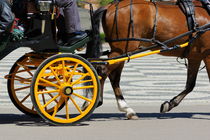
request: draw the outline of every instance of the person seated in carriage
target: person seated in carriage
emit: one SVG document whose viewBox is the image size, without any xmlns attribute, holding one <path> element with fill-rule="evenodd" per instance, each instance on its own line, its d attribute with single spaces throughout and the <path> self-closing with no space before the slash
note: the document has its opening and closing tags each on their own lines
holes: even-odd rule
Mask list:
<svg viewBox="0 0 210 140">
<path fill-rule="evenodd" d="M 14 20 L 14 16 L 11 10 L 11 6 L 8 0 L 1 0 L 0 3 L 0 37 L 2 36 L 4 32 L 9 32 L 10 28 L 11 27 Z"/>
<path fill-rule="evenodd" d="M 81 30 L 80 19 L 77 7 L 76 0 L 54 0 L 54 2 L 58 7 L 63 9 L 64 16 L 65 20 L 66 39 L 64 40 L 65 46 L 70 46 L 77 42 L 78 42 L 83 39 L 87 36 L 87 34 L 86 32 Z M 12 12 L 12 8 L 13 0 L 1 0 L 0 3 L 0 38 L 2 33 L 9 31 L 12 25 L 14 20 L 14 16 Z M 21 35 L 24 34 L 19 30 L 14 30 L 12 34 Z M 40 1 L 38 0 L 33 1 L 37 4 Z"/>
</svg>

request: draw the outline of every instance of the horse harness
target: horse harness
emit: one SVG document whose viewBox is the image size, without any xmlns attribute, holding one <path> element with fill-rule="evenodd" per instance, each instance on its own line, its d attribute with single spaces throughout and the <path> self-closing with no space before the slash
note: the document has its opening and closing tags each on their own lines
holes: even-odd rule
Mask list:
<svg viewBox="0 0 210 140">
<path fill-rule="evenodd" d="M 195 18 L 195 14 L 194 5 L 192 1 L 193 0 L 178 0 L 178 1 L 177 3 L 183 13 L 185 14 L 188 26 L 188 30 L 192 30 L 196 28 L 198 25 Z"/>
<path fill-rule="evenodd" d="M 194 5 L 193 4 L 191 0 L 183 0 L 181 1 L 186 1 L 181 3 L 179 7 L 185 9 L 181 9 L 186 16 L 189 31 L 185 33 L 171 39 L 167 40 L 163 42 L 160 41 L 155 38 L 157 29 L 157 28 L 158 6 L 157 6 L 156 2 L 151 2 L 154 4 L 156 11 L 154 21 L 152 38 L 148 39 L 149 38 L 135 38 L 134 35 L 134 25 L 133 12 L 133 8 L 132 4 L 133 0 L 130 0 L 130 22 L 129 22 L 127 38 L 119 38 L 118 31 L 118 20 L 117 22 L 118 14 L 118 7 L 119 1 L 116 0 L 115 3 L 116 8 L 115 13 L 114 21 L 111 34 L 113 34 L 115 27 L 116 33 L 116 39 L 104 38 L 108 42 L 117 42 L 126 41 L 125 52 L 126 53 L 120 57 L 127 56 L 128 58 L 132 55 L 141 52 L 160 47 L 165 50 L 170 50 L 174 49 L 167 46 L 170 43 L 185 36 L 189 36 L 188 40 L 189 44 L 185 49 L 181 58 L 183 58 L 187 57 L 190 51 L 190 47 L 193 43 L 195 39 L 196 39 L 204 33 L 210 30 L 210 23 L 204 26 L 198 27 L 198 25 L 195 19 Z M 139 50 L 132 52 L 128 52 L 129 41 L 133 41 L 146 42 L 155 44 L 151 46 L 146 48 L 139 47 L 140 50 Z M 210 5 L 207 11 L 210 15 Z M 204 6 L 202 7 L 206 7 L 208 6 Z"/>
<path fill-rule="evenodd" d="M 112 39 L 106 38 L 104 39 L 108 42 L 113 42 L 126 41 L 125 52 L 127 57 L 129 58 L 130 54 L 131 56 L 132 54 L 128 52 L 128 47 L 129 41 L 137 41 L 148 42 L 154 44 L 158 44 L 156 45 L 163 47 L 161 48 L 166 48 L 167 46 L 163 43 L 158 40 L 155 39 L 155 35 L 157 30 L 157 20 L 158 12 L 158 8 L 155 2 L 153 2 L 154 5 L 156 9 L 155 17 L 154 22 L 153 31 L 153 35 L 151 39 L 145 38 L 135 38 L 134 35 L 134 27 L 133 10 L 133 0 L 130 0 L 130 18 L 129 22 L 127 38 L 119 38 L 118 31 L 118 20 L 117 22 L 118 14 L 118 5 L 120 1 L 116 1 L 118 0 L 114 1 L 117 4 L 115 5 L 116 7 L 114 21 L 112 28 L 111 34 L 113 34 L 114 30 L 114 26 L 115 27 L 116 33 L 116 39 Z M 131 36 L 130 38 L 130 34 L 131 32 Z M 129 60 L 128 61 L 129 63 Z"/>
<path fill-rule="evenodd" d="M 193 0 L 178 0 L 177 3 L 181 10 L 184 14 L 186 16 L 187 26 L 188 24 L 188 28 L 189 32 L 191 30 L 197 30 L 195 29 L 199 26 L 197 22 L 196 21 L 195 16 L 195 12 L 194 5 L 192 1 Z M 193 34 L 189 35 L 189 44 L 185 49 L 182 55 L 182 58 L 187 57 L 190 52 L 190 46 L 192 46 L 193 40 L 192 41 L 193 37 L 192 35 Z"/>
<path fill-rule="evenodd" d="M 189 32 L 191 30 L 196 30 L 194 31 L 198 30 L 196 28 L 199 26 L 197 22 L 196 23 L 195 12 L 194 8 L 195 6 L 192 1 L 193 0 L 178 0 L 177 3 L 183 13 L 185 14 L 188 27 Z M 194 38 L 192 34 L 190 35 L 189 36 L 189 44 L 185 49 L 183 53 L 182 58 L 187 57 L 190 52 L 190 47 L 192 46 L 193 42 L 199 35 L 195 37 Z M 207 0 L 199 0 L 202 4 L 203 8 L 206 9 L 206 10 L 210 16 L 210 2 Z"/>
</svg>

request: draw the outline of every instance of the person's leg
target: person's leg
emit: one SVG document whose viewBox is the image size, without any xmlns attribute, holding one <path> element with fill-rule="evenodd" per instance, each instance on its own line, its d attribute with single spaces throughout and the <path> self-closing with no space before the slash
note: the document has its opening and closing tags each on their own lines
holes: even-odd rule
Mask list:
<svg viewBox="0 0 210 140">
<path fill-rule="evenodd" d="M 14 16 L 11 10 L 11 6 L 7 0 L 0 0 L 0 33 L 7 31 L 9 31 L 11 27 L 14 20 Z"/>
<path fill-rule="evenodd" d="M 83 39 L 87 36 L 87 33 L 83 31 L 81 31 L 81 27 L 79 13 L 77 7 L 76 0 L 55 0 L 57 6 L 62 8 L 64 13 L 65 23 L 66 31 L 67 35 L 67 39 L 65 40 L 66 44 L 66 46 L 69 46 Z"/>
<path fill-rule="evenodd" d="M 77 7 L 76 0 L 56 0 L 56 5 L 62 8 L 63 8 L 64 16 L 65 16 L 66 32 L 68 33 L 72 33 L 77 31 L 81 31 L 80 21 L 79 14 Z"/>
</svg>

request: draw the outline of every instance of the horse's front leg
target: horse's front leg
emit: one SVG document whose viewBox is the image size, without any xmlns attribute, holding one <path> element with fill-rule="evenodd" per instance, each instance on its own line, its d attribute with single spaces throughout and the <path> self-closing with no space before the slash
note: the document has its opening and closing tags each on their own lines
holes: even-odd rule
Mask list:
<svg viewBox="0 0 210 140">
<path fill-rule="evenodd" d="M 183 100 L 186 95 L 192 91 L 195 86 L 196 82 L 196 80 L 199 68 L 201 61 L 201 59 L 197 60 L 192 59 L 188 59 L 187 77 L 186 87 L 185 90 L 180 93 L 180 94 L 176 96 L 168 102 L 168 101 L 165 102 L 161 105 L 160 112 L 163 113 L 170 111 L 171 109 L 179 105 L 179 103 Z"/>
<path fill-rule="evenodd" d="M 111 83 L 115 94 L 118 107 L 119 110 L 126 113 L 126 117 L 129 119 L 138 119 L 138 117 L 133 109 L 130 107 L 129 106 L 126 102 L 122 94 L 122 92 L 120 88 L 120 79 L 123 67 L 124 67 L 124 63 L 120 63 L 115 69 L 110 72 L 109 77 Z"/>
</svg>

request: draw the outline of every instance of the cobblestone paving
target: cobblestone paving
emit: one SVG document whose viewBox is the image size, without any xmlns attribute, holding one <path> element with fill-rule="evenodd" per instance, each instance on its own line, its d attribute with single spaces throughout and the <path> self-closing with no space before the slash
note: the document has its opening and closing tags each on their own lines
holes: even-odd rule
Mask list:
<svg viewBox="0 0 210 140">
<path fill-rule="evenodd" d="M 179 93 L 184 89 L 186 80 L 186 69 L 184 65 L 177 63 L 176 58 L 172 57 L 166 57 L 158 55 L 154 55 L 136 59 L 132 60 L 128 63 L 125 64 L 125 68 L 122 75 L 121 83 L 121 87 L 125 97 L 127 101 L 131 103 L 135 102 L 152 103 L 158 103 L 166 100 L 170 100 L 173 97 Z M 11 67 L 17 59 L 25 53 L 31 50 L 27 48 L 20 48 L 9 55 L 3 59 L 0 63 L 0 101 L 1 105 L 4 104 L 11 104 L 8 94 L 6 85 L 7 81 L 4 77 L 9 71 Z M 199 102 L 204 103 L 210 101 L 210 88 L 208 79 L 207 74 L 205 69 L 199 72 L 196 87 L 193 92 L 186 97 L 185 102 Z M 107 80 L 105 85 L 104 98 L 105 103 L 109 101 L 114 101 L 115 98 L 112 89 L 110 85 L 109 80 Z"/>
</svg>

